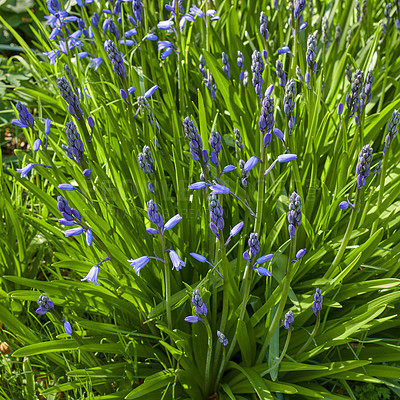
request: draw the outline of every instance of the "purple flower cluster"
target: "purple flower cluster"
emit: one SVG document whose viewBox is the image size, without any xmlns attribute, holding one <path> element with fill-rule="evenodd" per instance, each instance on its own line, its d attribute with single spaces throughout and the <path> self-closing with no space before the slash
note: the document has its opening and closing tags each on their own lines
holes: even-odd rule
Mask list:
<svg viewBox="0 0 400 400">
<path fill-rule="evenodd" d="M 284 111 L 288 119 L 289 133 L 290 136 L 291 134 L 295 124 L 295 118 L 293 114 L 295 106 L 295 100 L 297 93 L 295 80 L 291 79 L 290 80 L 285 87 L 285 93 L 283 103 L 284 101 Z"/>
<path fill-rule="evenodd" d="M 276 63 L 276 73 L 279 81 L 279 85 L 284 89 L 286 85 L 286 75 L 283 69 L 283 65 L 277 58 Z"/>
<path fill-rule="evenodd" d="M 357 180 L 358 188 L 360 189 L 364 186 L 366 182 L 366 178 L 370 175 L 370 165 L 372 161 L 373 155 L 372 156 L 373 151 L 372 147 L 368 144 L 363 147 L 359 154 L 358 158 L 358 162 L 356 168 Z"/>
<path fill-rule="evenodd" d="M 62 145 L 62 147 L 65 151 L 67 155 L 70 159 L 75 160 L 79 165 L 84 153 L 84 146 L 79 133 L 75 125 L 72 121 L 66 122 L 65 128 L 66 136 L 67 134 L 68 145 Z"/>
<path fill-rule="evenodd" d="M 283 325 L 285 329 L 289 330 L 294 321 L 293 313 L 290 309 L 285 315 L 285 319 Z"/>
<path fill-rule="evenodd" d="M 300 196 L 295 192 L 293 192 L 289 199 L 289 211 L 287 216 L 288 218 L 289 226 L 288 230 L 289 230 L 290 239 L 294 239 L 298 228 L 301 224 L 302 220 L 302 200 Z"/>
<path fill-rule="evenodd" d="M 268 42 L 269 34 L 267 27 L 267 17 L 264 13 L 263 10 L 260 14 L 260 33 L 263 38 Z"/>
<path fill-rule="evenodd" d="M 309 67 L 311 71 L 315 72 L 317 67 L 317 64 L 315 60 L 316 58 L 316 54 L 317 46 L 315 34 L 316 33 L 312 34 L 310 33 L 308 37 L 307 43 L 306 60 Z"/>
<path fill-rule="evenodd" d="M 13 119 L 12 122 L 15 126 L 27 128 L 26 127 L 34 128 L 34 120 L 33 116 L 29 113 L 25 105 L 23 105 L 19 100 L 16 106 L 16 107 L 16 108 L 19 114 L 19 119 Z"/>
<path fill-rule="evenodd" d="M 218 234 L 218 229 L 223 230 L 224 227 L 223 210 L 215 194 L 210 194 L 208 199 L 209 203 L 209 209 L 210 213 L 213 226 L 211 226 L 211 229 L 215 235 L 216 232 Z"/>
<path fill-rule="evenodd" d="M 322 291 L 321 289 L 317 288 L 313 298 L 314 298 L 314 301 L 312 305 L 312 309 L 315 315 L 317 316 L 318 312 L 320 312 L 322 309 L 323 298 Z"/>
<path fill-rule="evenodd" d="M 187 117 L 183 120 L 184 132 L 186 137 L 189 141 L 190 151 L 192 156 L 194 160 L 199 161 L 202 156 L 203 147 L 202 140 L 198 132 L 197 128 L 189 117 Z"/>
<path fill-rule="evenodd" d="M 69 81 L 64 77 L 62 77 L 58 79 L 58 87 L 63 98 L 68 104 L 68 110 L 70 114 L 77 116 L 79 119 L 78 115 L 83 115 L 83 112 L 80 107 L 79 101 L 77 96 L 74 92 Z"/>
<path fill-rule="evenodd" d="M 195 307 L 195 311 L 198 315 L 202 315 L 206 316 L 208 310 L 201 297 L 199 289 L 197 289 L 193 291 L 192 296 L 192 302 Z"/>
<path fill-rule="evenodd" d="M 229 80 L 230 78 L 230 68 L 228 55 L 226 53 L 222 52 L 222 60 L 223 66 L 222 68 L 225 73 L 228 77 Z"/>
<path fill-rule="evenodd" d="M 274 117 L 274 100 L 272 96 L 268 95 L 262 101 L 261 113 L 258 124 L 261 132 L 263 134 L 270 134 L 270 132 L 273 128 L 275 122 Z"/>
<path fill-rule="evenodd" d="M 252 57 L 252 61 L 251 70 L 253 73 L 253 77 L 252 82 L 255 89 L 257 95 L 260 99 L 261 100 L 263 96 L 262 88 L 263 82 L 262 74 L 264 70 L 264 64 L 263 59 L 260 52 L 256 50 L 253 53 Z"/>
<path fill-rule="evenodd" d="M 105 49 L 110 60 L 112 62 L 113 68 L 115 72 L 120 78 L 124 79 L 125 77 L 125 69 L 123 59 L 115 44 L 112 40 L 107 40 L 105 43 Z"/>
<path fill-rule="evenodd" d="M 243 54 L 239 51 L 238 50 L 237 64 L 240 71 L 240 75 L 239 78 L 240 82 L 242 82 L 244 77 L 244 73 L 243 68 L 244 58 Z"/>
<path fill-rule="evenodd" d="M 142 169 L 145 174 L 149 174 L 153 173 L 153 172 L 152 168 L 154 164 L 154 159 L 153 161 L 151 150 L 149 146 L 145 145 L 142 152 L 138 154 L 138 160 L 140 168 Z"/>
</svg>

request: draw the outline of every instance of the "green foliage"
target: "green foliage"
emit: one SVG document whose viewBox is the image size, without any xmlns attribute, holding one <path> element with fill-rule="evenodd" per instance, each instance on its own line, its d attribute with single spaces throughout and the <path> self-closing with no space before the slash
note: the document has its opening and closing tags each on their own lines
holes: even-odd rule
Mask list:
<svg viewBox="0 0 400 400">
<path fill-rule="evenodd" d="M 51 399 L 60 391 L 68 398 L 137 399 L 246 399 L 308 398 L 332 399 L 367 398 L 372 387 L 377 399 L 399 394 L 399 380 L 400 345 L 398 336 L 400 303 L 399 254 L 400 147 L 396 136 L 382 156 L 387 126 L 394 109 L 400 107 L 400 38 L 393 23 L 399 12 L 394 8 L 386 36 L 382 36 L 383 4 L 370 4 L 363 24 L 356 21 L 351 1 L 317 2 L 311 19 L 308 7 L 303 14 L 309 25 L 293 39 L 286 3 L 280 2 L 278 12 L 268 1 L 220 1 L 215 6 L 219 20 L 215 22 L 198 18 L 176 34 L 156 30 L 160 40 L 173 40 L 176 51 L 162 61 L 156 43 L 142 39 L 160 21 L 170 17 L 162 2 L 145 2 L 144 15 L 133 47 L 116 44 L 123 53 L 126 76 L 124 81 L 115 73 L 104 49 L 104 41 L 115 37 L 93 27 L 94 40 L 85 39 L 82 49 L 71 49 L 51 64 L 43 53 L 56 49 L 57 41 L 49 40 L 50 30 L 28 9 L 33 24 L 34 51 L 3 16 L 0 20 L 24 51 L 18 62 L 32 77 L 6 96 L 8 101 L 24 100 L 34 110 L 35 128 L 12 128 L 25 135 L 30 149 L 14 151 L 21 168 L 30 163 L 42 163 L 53 168 L 36 167 L 23 179 L 11 164 L 7 174 L 1 170 L 0 208 L 4 223 L 0 225 L 0 290 L 1 340 L 10 344 L 12 354 L 2 356 L 1 396 L 31 399 L 34 392 Z M 222 147 L 217 168 L 210 160 L 210 178 L 227 187 L 237 196 L 218 195 L 226 223 L 217 240 L 210 230 L 207 189 L 189 191 L 188 185 L 199 181 L 201 170 L 207 175 L 207 168 L 192 159 L 181 122 L 187 116 L 193 119 L 207 151 L 211 129 L 222 134 Z M 268 51 L 263 90 L 274 83 L 275 126 L 284 131 L 288 148 L 299 158 L 288 163 L 277 163 L 264 179 L 264 171 L 286 150 L 275 136 L 265 150 L 259 126 L 260 104 L 251 82 L 251 55 L 255 49 Z M 345 104 L 350 85 L 345 76 L 346 64 L 374 73 L 373 96 L 360 115 L 359 128 L 346 108 L 340 122 L 336 110 L 340 101 Z M 318 67 L 310 82 L 311 90 L 294 75 L 297 63 L 305 75 L 307 35 L 320 27 L 324 14 L 328 17 L 330 46 L 325 47 L 319 38 L 317 53 Z M 284 91 L 278 84 L 275 68 L 277 49 L 289 45 L 294 55 L 279 55 L 288 78 L 296 79 L 295 131 L 289 137 L 283 101 Z M 65 237 L 56 199 L 60 194 L 81 214 L 83 224 L 94 232 L 93 246 L 87 246 L 84 235 Z M 57 78 L 65 75 L 65 64 L 72 72 L 84 117 L 78 121 L 71 116 L 57 86 Z M 266 267 L 273 277 L 260 276 L 243 257 L 251 231 L 259 233 L 261 254 L 275 254 Z M 363 189 L 357 189 L 355 171 L 359 152 L 366 143 L 374 148 L 371 170 L 382 160 L 382 172 L 375 180 L 371 172 Z M 64 127 L 69 120 L 75 121 L 86 150 L 81 165 L 67 157 L 62 146 L 68 144 Z M 152 198 L 166 221 L 180 213 L 182 221 L 163 235 L 148 235 L 146 228 L 155 228 L 147 216 L 147 202 Z M 294 239 L 289 239 L 287 217 L 289 198 L 294 190 L 303 198 L 303 220 Z M 198 288 L 209 313 L 193 325 L 183 319 L 196 313 L 190 299 Z M 90 16 L 110 5 L 102 0 L 81 8 L 72 4 L 71 15 L 81 15 L 88 26 Z M 212 74 L 217 87 L 215 102 L 205 85 L 198 67 L 200 54 L 204 54 L 206 72 Z M 254 155 L 262 159 L 249 173 L 247 188 L 242 186 L 238 159 L 247 160 Z M 145 144 L 151 148 L 154 174 L 146 175 L 140 168 L 137 159 Z M 54 302 L 56 314 L 36 315 L 37 298 L 44 292 Z M 49 146 L 36 152 L 30 151 L 37 137 L 44 143 L 44 118 L 52 118 Z M 249 87 L 241 86 L 236 61 L 238 49 L 244 54 L 244 69 L 249 71 Z M 151 259 L 137 275 L 126 260 L 155 255 L 163 261 Z M 83 279 L 92 266 L 109 257 L 100 267 L 98 287 Z M 266 12 L 270 37 L 267 43 L 259 34 L 259 12 Z M 168 249 L 173 249 L 187 265 L 179 271 L 172 270 Z M 84 50 L 104 60 L 96 72 L 87 59 L 76 56 Z M 312 307 L 315 288 L 323 290 L 322 310 L 314 315 Z M 145 92 L 156 84 L 158 88 L 138 115 L 133 117 Z M 284 314 L 291 309 L 295 319 L 290 331 L 282 328 Z M 131 3 L 122 3 L 124 12 L 120 31 L 127 30 Z M 224 247 L 231 228 L 243 220 L 243 230 Z M 221 51 L 229 56 L 231 79 L 222 71 Z M 58 184 L 73 183 L 93 204 L 76 191 L 60 191 Z M 235 145 L 233 128 L 240 129 L 244 147 L 243 153 Z M 137 89 L 125 104 L 119 90 L 133 86 Z M 88 115 L 94 117 L 93 141 L 89 141 Z M 188 255 L 193 251 L 204 256 L 215 268 Z M 74 334 L 65 333 L 60 318 L 70 321 Z M 337 206 L 347 198 L 356 206 L 343 211 Z M 339 44 L 332 37 L 339 22 L 343 31 Z M 292 263 L 298 249 L 308 249 L 302 260 Z M 225 347 L 218 340 L 217 331 L 223 332 L 230 343 Z M 237 169 L 221 176 L 221 168 L 231 163 Z M 352 43 L 346 48 L 346 30 L 353 27 Z M 90 180 L 81 173 L 89 165 Z M 72 33 L 78 27 L 73 23 L 68 25 Z M 154 195 L 147 189 L 150 181 L 154 188 Z M 188 12 L 190 2 L 182 2 Z"/>
</svg>

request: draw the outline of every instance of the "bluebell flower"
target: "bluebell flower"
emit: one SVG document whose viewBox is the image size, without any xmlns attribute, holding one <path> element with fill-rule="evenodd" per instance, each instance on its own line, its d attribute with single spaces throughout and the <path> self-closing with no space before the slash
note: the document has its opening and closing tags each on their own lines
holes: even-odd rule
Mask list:
<svg viewBox="0 0 400 400">
<path fill-rule="evenodd" d="M 78 228 L 73 228 L 68 230 L 64 232 L 66 238 L 67 237 L 74 236 L 82 234 L 83 232 L 84 231 L 82 227 L 76 227 Z"/>
<path fill-rule="evenodd" d="M 269 133 L 272 129 L 274 125 L 275 122 L 274 117 L 274 98 L 269 95 L 268 95 L 263 99 L 262 104 L 261 111 L 258 123 L 259 127 L 260 130 L 262 134 Z"/>
<path fill-rule="evenodd" d="M 130 266 L 134 267 L 135 272 L 139 275 L 141 269 L 149 262 L 150 258 L 151 257 L 145 256 L 144 256 L 134 260 L 132 259 L 127 261 L 131 263 Z"/>
<path fill-rule="evenodd" d="M 399 125 L 400 125 L 400 114 L 397 109 L 395 109 L 392 114 L 390 120 L 388 124 L 388 133 L 390 136 L 391 140 L 393 140 L 397 134 Z"/>
<path fill-rule="evenodd" d="M 260 16 L 260 33 L 263 38 L 268 42 L 269 34 L 267 27 L 267 16 L 263 13 L 265 12 L 261 11 Z"/>
<path fill-rule="evenodd" d="M 264 64 L 263 59 L 260 52 L 256 50 L 255 50 L 252 55 L 252 61 L 251 70 L 253 73 L 253 77 L 252 82 L 255 89 L 257 95 L 260 99 L 261 101 L 262 97 L 262 89 L 263 81 L 262 74 L 264 70 Z"/>
<path fill-rule="evenodd" d="M 174 268 L 178 271 L 183 267 L 187 266 L 186 265 L 186 263 L 180 259 L 177 253 L 173 250 L 169 250 L 169 254 L 171 261 L 173 265 L 173 270 Z"/>
<path fill-rule="evenodd" d="M 267 262 L 273 258 L 274 254 L 269 254 L 265 255 L 257 259 L 255 263 L 256 264 L 260 265 L 266 262 Z"/>
<path fill-rule="evenodd" d="M 101 286 L 100 285 L 98 282 L 99 267 L 100 266 L 96 265 L 92 267 L 87 275 L 82 279 L 80 280 L 83 281 L 88 280 L 88 281 L 93 283 L 95 286 L 97 285 Z"/>
<path fill-rule="evenodd" d="M 138 154 L 138 159 L 139 165 L 142 170 L 145 174 L 149 174 L 153 173 L 154 159 L 153 161 L 151 150 L 149 146 L 145 145 L 142 152 Z"/>
<path fill-rule="evenodd" d="M 93 235 L 91 230 L 90 228 L 86 230 L 86 241 L 88 246 L 91 246 L 93 242 Z M 80 219 L 79 217 L 78 219 Z"/>
<path fill-rule="evenodd" d="M 283 47 L 279 49 L 278 48 L 278 53 L 279 55 L 289 53 L 293 56 L 291 52 L 289 47 L 287 46 L 285 46 Z"/>
<path fill-rule="evenodd" d="M 199 316 L 202 315 L 206 316 L 208 310 L 201 297 L 199 289 L 197 289 L 193 291 L 192 296 L 192 302 L 195 307 L 195 311 Z"/>
<path fill-rule="evenodd" d="M 233 131 L 235 137 L 235 141 L 236 145 L 242 153 L 244 150 L 243 144 L 242 142 L 242 138 L 240 132 L 240 130 L 236 128 L 234 128 Z"/>
<path fill-rule="evenodd" d="M 305 29 L 306 28 L 308 24 L 307 22 L 303 22 L 300 26 L 298 32 L 298 33 Z M 293 54 L 292 55 L 293 57 Z"/>
<path fill-rule="evenodd" d="M 226 173 L 232 172 L 236 167 L 233 165 L 228 165 L 226 166 L 225 166 L 220 174 L 220 176 L 221 176 Z"/>
<path fill-rule="evenodd" d="M 25 105 L 18 101 L 16 108 L 19 114 L 19 119 L 13 119 L 12 122 L 15 125 L 19 127 L 29 127 L 33 128 L 34 126 L 34 120 L 33 116 L 29 113 Z"/>
<path fill-rule="evenodd" d="M 17 169 L 16 172 L 20 173 L 22 178 L 26 177 L 29 173 L 34 167 L 35 165 L 42 166 L 48 168 L 52 168 L 51 166 L 43 165 L 45 164 L 35 163 L 30 163 L 25 166 L 25 167 L 21 169 Z"/>
<path fill-rule="evenodd" d="M 203 319 L 201 317 L 197 316 L 189 316 L 185 318 L 185 321 L 188 322 L 192 323 L 196 323 L 200 321 L 204 323 Z"/>
<path fill-rule="evenodd" d="M 241 83 L 243 80 L 244 75 L 243 68 L 244 58 L 243 54 L 239 51 L 238 50 L 237 64 L 240 71 L 240 76 L 239 78 Z"/>
<path fill-rule="evenodd" d="M 37 301 L 39 307 L 40 308 L 36 309 L 36 313 L 40 315 L 43 315 L 50 311 L 52 311 L 54 308 L 54 304 L 47 296 L 41 295 L 40 295 L 38 300 Z"/>
<path fill-rule="evenodd" d="M 98 69 L 101 64 L 103 60 L 100 58 L 88 58 L 90 62 L 89 66 L 90 68 L 94 68 L 95 72 Z"/>
<path fill-rule="evenodd" d="M 297 252 L 294 260 L 292 260 L 292 263 L 294 263 L 298 261 L 304 256 L 306 252 L 306 248 L 302 248 L 304 249 L 301 249 Z"/>
<path fill-rule="evenodd" d="M 144 95 L 145 98 L 148 98 L 152 96 L 158 88 L 158 85 L 155 85 L 149 89 Z"/>
<path fill-rule="evenodd" d="M 283 69 L 283 65 L 277 58 L 276 63 L 276 73 L 279 81 L 279 85 L 284 89 L 286 85 L 286 75 Z"/>
<path fill-rule="evenodd" d="M 296 85 L 295 80 L 291 79 L 290 80 L 285 87 L 284 104 L 284 111 L 286 115 L 289 120 L 289 134 L 290 136 L 292 134 L 293 124 L 293 122 L 291 124 L 290 121 L 294 120 L 292 118 L 295 106 L 295 100 L 297 92 L 296 91 Z"/>
<path fill-rule="evenodd" d="M 223 66 L 222 68 L 225 73 L 228 77 L 229 80 L 230 78 L 230 68 L 228 56 L 226 53 L 222 52 L 222 60 Z"/>
<path fill-rule="evenodd" d="M 315 315 L 317 316 L 318 312 L 321 311 L 322 307 L 323 299 L 322 290 L 318 288 L 317 287 L 316 292 L 314 295 L 314 301 L 312 305 L 312 309 Z"/>
<path fill-rule="evenodd" d="M 315 33 L 314 35 L 310 33 L 308 37 L 307 43 L 306 60 L 308 65 L 310 69 L 311 70 L 315 72 L 316 68 L 316 63 L 315 58 L 316 60 L 316 55 L 317 47 Z"/>
<path fill-rule="evenodd" d="M 105 43 L 105 49 L 110 60 L 111 60 L 115 73 L 123 79 L 125 78 L 125 69 L 123 59 L 114 42 L 108 39 Z"/>
<path fill-rule="evenodd" d="M 295 4 L 294 10 L 294 14 L 295 20 L 296 21 L 304 10 L 306 6 L 306 1 L 304 0 L 297 0 Z"/>
<path fill-rule="evenodd" d="M 37 139 L 36 139 L 34 143 L 32 148 L 33 148 L 34 151 L 38 151 L 41 145 L 41 139 L 39 138 Z"/>
<path fill-rule="evenodd" d="M 224 227 L 223 210 L 217 198 L 214 194 L 210 194 L 208 199 L 209 203 L 209 209 L 211 216 L 211 220 L 217 225 L 220 230 L 223 230 Z"/>
<path fill-rule="evenodd" d="M 258 233 L 251 233 L 249 238 L 248 243 L 250 249 L 249 251 L 252 257 L 253 256 L 254 256 L 260 252 L 260 243 L 258 237 Z"/>
<path fill-rule="evenodd" d="M 210 222 L 210 228 L 212 232 L 216 237 L 218 240 L 219 238 L 219 231 L 217 226 L 214 222 Z"/>
<path fill-rule="evenodd" d="M 211 185 L 210 188 L 213 191 L 210 193 L 214 195 L 219 194 L 229 194 L 231 193 L 230 189 L 222 185 L 218 184 L 213 184 L 215 185 Z"/>
<path fill-rule="evenodd" d="M 256 270 L 256 272 L 260 275 L 262 275 L 268 277 L 272 276 L 272 273 L 270 271 L 263 267 L 252 267 L 252 269 Z"/>
<path fill-rule="evenodd" d="M 290 309 L 285 315 L 285 317 L 283 325 L 285 329 L 289 330 L 294 321 L 293 313 Z"/>
<path fill-rule="evenodd" d="M 65 333 L 69 334 L 67 335 L 72 335 L 72 331 L 73 332 L 71 324 L 67 321 L 65 319 L 64 324 L 64 329 Z"/>
<path fill-rule="evenodd" d="M 253 156 L 245 163 L 244 168 L 244 170 L 247 172 L 254 168 L 257 163 L 262 161 L 258 158 L 259 157 Z"/>
<path fill-rule="evenodd" d="M 369 145 L 365 145 L 360 152 L 358 158 L 358 162 L 356 168 L 357 180 L 358 188 L 360 189 L 364 186 L 366 182 L 366 178 L 370 175 L 370 165 L 372 161 L 373 157 L 372 152 L 373 154 L 373 148 Z"/>
<path fill-rule="evenodd" d="M 225 346 L 229 345 L 228 344 L 228 340 L 222 332 L 218 331 L 217 330 L 217 335 L 219 342 L 223 344 Z"/>
<path fill-rule="evenodd" d="M 138 26 L 139 25 L 141 24 L 143 9 L 143 3 L 139 0 L 133 0 L 132 3 L 132 7 L 133 13 L 137 21 Z"/>
<path fill-rule="evenodd" d="M 207 187 L 207 183 L 203 181 L 199 182 L 197 182 L 189 185 L 188 188 L 191 190 L 195 190 L 202 189 L 206 187 Z"/>
<path fill-rule="evenodd" d="M 156 41 L 158 40 L 158 36 L 153 33 L 149 33 L 143 38 L 151 41 Z"/>
<path fill-rule="evenodd" d="M 186 137 L 189 141 L 190 151 L 192 156 L 194 160 L 199 161 L 202 156 L 202 140 L 198 132 L 197 128 L 189 117 L 187 117 L 183 120 L 184 132 Z"/>
<path fill-rule="evenodd" d="M 164 227 L 164 231 L 167 230 L 171 229 L 177 225 L 182 219 L 182 217 L 178 214 L 177 214 L 165 223 Z"/>
<path fill-rule="evenodd" d="M 298 158 L 296 154 L 281 154 L 283 155 L 279 155 L 278 157 L 270 166 L 264 173 L 264 177 L 265 176 L 270 172 L 277 162 L 283 163 L 286 162 L 292 161 Z"/>
<path fill-rule="evenodd" d="M 151 222 L 158 226 L 159 229 L 163 229 L 162 228 L 164 224 L 164 220 L 162 216 L 158 211 L 158 207 L 156 203 L 152 200 L 151 200 L 147 202 L 147 208 L 148 216 Z"/>
<path fill-rule="evenodd" d="M 79 165 L 84 153 L 84 146 L 79 133 L 75 125 L 72 121 L 68 121 L 65 126 L 65 130 L 68 142 L 68 146 L 63 144 L 62 147 L 65 151 L 67 155 L 70 159 L 75 160 Z"/>
<path fill-rule="evenodd" d="M 293 192 L 289 199 L 289 210 L 288 215 L 289 229 L 289 234 L 291 239 L 294 239 L 296 233 L 298 228 L 301 224 L 302 220 L 302 200 L 300 196 L 295 192 Z"/>
</svg>

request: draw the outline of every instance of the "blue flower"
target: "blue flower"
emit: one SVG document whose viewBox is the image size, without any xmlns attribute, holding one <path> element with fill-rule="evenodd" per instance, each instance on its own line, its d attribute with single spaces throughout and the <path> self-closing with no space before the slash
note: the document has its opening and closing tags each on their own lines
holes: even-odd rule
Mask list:
<svg viewBox="0 0 400 400">
<path fill-rule="evenodd" d="M 207 187 L 207 183 L 203 181 L 199 182 L 197 182 L 190 185 L 187 187 L 191 190 L 195 190 L 202 189 L 206 187 Z"/>
<path fill-rule="evenodd" d="M 228 194 L 230 193 L 230 189 L 222 185 L 218 184 L 213 184 L 215 185 L 211 185 L 210 188 L 213 191 L 210 193 L 215 195 L 218 194 Z"/>
<path fill-rule="evenodd" d="M 228 339 L 226 339 L 225 335 L 219 331 L 217 331 L 217 335 L 219 342 L 223 344 L 225 346 L 227 346 L 228 342 Z"/>
<path fill-rule="evenodd" d="M 255 264 L 258 264 L 259 265 L 268 261 L 272 259 L 274 255 L 275 254 L 267 254 L 269 255 L 265 255 L 257 259 Z"/>
<path fill-rule="evenodd" d="M 192 296 L 192 302 L 195 307 L 195 310 L 198 315 L 202 315 L 206 316 L 208 310 L 201 297 L 199 289 L 197 289 L 193 291 Z"/>
<path fill-rule="evenodd" d="M 177 253 L 173 250 L 169 250 L 169 255 L 173 265 L 173 270 L 174 268 L 178 271 L 183 267 L 187 266 L 186 265 L 186 263 L 180 259 Z"/>
<path fill-rule="evenodd" d="M 25 105 L 24 106 L 21 102 L 17 102 L 16 108 L 19 114 L 19 119 L 13 119 L 12 122 L 15 125 L 19 127 L 29 127 L 33 128 L 34 126 L 34 120 L 33 116 L 29 113 Z"/>
<path fill-rule="evenodd" d="M 87 275 L 82 279 L 80 280 L 83 281 L 88 280 L 88 281 L 93 283 L 95 286 L 97 285 L 101 286 L 100 285 L 98 282 L 99 267 L 100 266 L 96 265 L 92 267 Z"/>
<path fill-rule="evenodd" d="M 134 260 L 135 259 L 131 259 L 127 261 L 131 263 L 130 266 L 133 267 L 134 267 L 135 272 L 139 275 L 140 270 L 149 262 L 150 258 L 151 257 L 145 256 L 143 256 L 139 258 Z"/>
<path fill-rule="evenodd" d="M 235 166 L 233 165 L 229 165 L 225 166 L 220 174 L 220 176 L 221 176 L 226 173 L 231 172 L 235 169 Z"/>
<path fill-rule="evenodd" d="M 41 295 L 40 295 L 38 300 L 37 301 L 39 307 L 40 308 L 36 309 L 36 313 L 40 315 L 44 315 L 45 314 L 53 309 L 54 309 L 54 304 L 47 296 Z"/>
<path fill-rule="evenodd" d="M 72 335 L 73 330 L 72 329 L 71 324 L 67 321 L 65 319 L 64 324 L 64 330 L 68 335 Z"/>
<path fill-rule="evenodd" d="M 317 316 L 318 312 L 321 311 L 322 307 L 323 299 L 322 290 L 318 288 L 317 287 L 316 292 L 314 295 L 314 301 L 312 307 L 312 309 L 315 315 Z"/>
<path fill-rule="evenodd" d="M 73 228 L 68 230 L 64 232 L 66 238 L 67 237 L 77 235 L 79 235 L 83 233 L 83 228 L 81 227 L 77 227 L 79 228 Z"/>
<path fill-rule="evenodd" d="M 263 267 L 254 267 L 252 268 L 256 270 L 258 274 L 268 277 L 272 276 L 272 273 L 265 268 Z"/>
<path fill-rule="evenodd" d="M 158 85 L 155 85 L 149 89 L 144 95 L 145 98 L 148 98 L 152 96 L 158 88 Z"/>
<path fill-rule="evenodd" d="M 89 66 L 90 68 L 94 68 L 95 72 L 98 69 L 101 64 L 103 60 L 100 58 L 88 58 L 90 62 Z"/>
<path fill-rule="evenodd" d="M 204 323 L 203 319 L 201 317 L 197 316 L 189 316 L 185 318 L 185 321 L 188 322 L 192 323 L 196 323 L 200 321 Z"/>
<path fill-rule="evenodd" d="M 253 156 L 245 163 L 243 170 L 247 172 L 254 168 L 257 163 L 262 161 L 258 158 L 259 157 Z"/>
<path fill-rule="evenodd" d="M 87 229 L 86 234 L 86 241 L 89 247 L 90 246 L 91 246 L 93 242 L 93 235 L 91 229 L 89 229 L 91 228 Z"/>
<path fill-rule="evenodd" d="M 236 236 L 242 229 L 244 225 L 244 223 L 245 222 L 241 221 L 231 229 L 230 234 L 230 235 L 227 240 L 225 244 L 225 248 L 227 246 L 230 241 L 232 237 Z"/>
<path fill-rule="evenodd" d="M 285 319 L 283 325 L 285 329 L 289 330 L 291 326 L 294 321 L 293 313 L 290 309 L 285 315 Z"/>
<path fill-rule="evenodd" d="M 171 229 L 182 220 L 182 217 L 178 214 L 177 214 L 168 221 L 166 222 L 164 226 L 164 230 L 168 230 Z"/>
<path fill-rule="evenodd" d="M 22 178 L 26 177 L 31 170 L 32 170 L 35 165 L 42 166 L 48 168 L 52 168 L 51 166 L 43 165 L 45 164 L 35 163 L 30 163 L 25 166 L 25 167 L 21 169 L 19 169 L 15 170 L 19 173 L 21 173 L 21 178 Z"/>
</svg>

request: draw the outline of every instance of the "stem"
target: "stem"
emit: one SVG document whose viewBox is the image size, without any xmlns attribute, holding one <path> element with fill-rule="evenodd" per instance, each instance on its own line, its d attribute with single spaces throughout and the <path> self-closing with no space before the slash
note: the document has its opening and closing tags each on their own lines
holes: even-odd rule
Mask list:
<svg viewBox="0 0 400 400">
<path fill-rule="evenodd" d="M 274 333 L 278 326 L 283 311 L 284 311 L 292 277 L 292 267 L 294 264 L 290 261 L 295 258 L 296 244 L 296 237 L 290 241 L 290 247 L 285 279 L 282 291 L 281 301 L 280 301 L 278 309 L 275 315 L 271 324 L 263 345 L 256 362 L 258 365 L 264 359 L 267 352 L 268 347 Z"/>
<path fill-rule="evenodd" d="M 356 221 L 360 200 L 360 191 L 357 186 L 355 197 L 354 206 L 344 237 L 338 252 L 332 264 L 324 275 L 324 279 L 328 279 L 332 276 L 341 260 L 344 253 L 349 240 Z"/>
<path fill-rule="evenodd" d="M 317 318 L 314 328 L 306 343 L 302 346 L 300 350 L 297 352 L 295 357 L 299 356 L 302 352 L 306 350 L 308 346 L 311 342 L 315 336 L 320 324 L 320 311 L 318 311 Z"/>
<path fill-rule="evenodd" d="M 262 377 L 267 374 L 271 372 L 280 364 L 284 357 L 286 353 L 288 346 L 290 342 L 291 334 L 291 328 L 290 330 L 289 328 L 288 333 L 284 347 L 280 356 L 276 363 L 271 367 L 265 371 L 264 371 L 259 375 Z"/>
<path fill-rule="evenodd" d="M 164 239 L 161 233 L 159 233 L 159 236 L 164 256 L 164 263 L 165 285 L 165 300 L 166 306 L 167 320 L 167 324 L 169 329 L 172 329 L 172 320 L 170 302 L 171 293 L 170 282 L 170 271 L 169 267 L 168 258 L 166 252 Z"/>
<path fill-rule="evenodd" d="M 248 205 L 241 199 L 235 194 L 232 192 L 229 193 L 237 199 L 237 200 L 243 204 L 243 206 L 247 208 L 252 216 L 257 219 L 256 215 Z M 261 175 L 263 178 L 263 174 L 261 170 Z M 264 182 L 264 179 L 262 179 L 262 182 Z M 257 203 L 257 207 L 258 209 L 258 205 Z M 261 166 L 260 168 L 262 168 Z"/>
<path fill-rule="evenodd" d="M 207 354 L 206 359 L 205 380 L 205 393 L 207 397 L 210 390 L 210 372 L 211 368 L 212 348 L 212 331 L 209 323 L 207 319 L 208 318 L 204 318 L 204 322 L 207 330 L 208 342 Z"/>
<path fill-rule="evenodd" d="M 256 219 L 254 228 L 254 232 L 260 233 L 263 211 L 264 197 L 265 184 L 264 171 L 264 164 L 266 151 L 263 140 L 263 136 L 261 133 L 260 137 L 261 155 L 261 162 L 259 168 L 258 185 L 257 202 L 256 217 L 253 212 L 252 214 Z"/>
<path fill-rule="evenodd" d="M 389 148 L 386 148 L 386 150 L 383 161 L 381 174 L 380 178 L 380 182 L 378 198 L 377 209 L 378 210 L 382 202 L 383 198 L 384 190 L 386 175 L 387 164 L 388 160 L 388 156 Z M 376 232 L 379 220 L 379 218 L 377 218 L 374 222 L 371 231 L 371 236 Z"/>
</svg>

